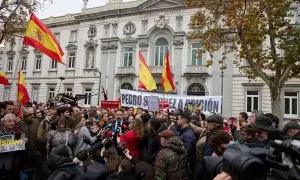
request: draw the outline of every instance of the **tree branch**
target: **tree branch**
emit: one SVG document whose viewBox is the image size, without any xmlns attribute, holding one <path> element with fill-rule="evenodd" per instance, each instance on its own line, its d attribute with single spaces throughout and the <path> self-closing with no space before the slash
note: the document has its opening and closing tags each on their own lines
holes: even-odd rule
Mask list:
<svg viewBox="0 0 300 180">
<path fill-rule="evenodd" d="M 256 65 L 251 55 L 250 54 L 249 49 L 247 45 L 242 45 L 245 50 L 246 58 L 246 59 L 252 68 L 259 76 L 260 77 L 265 81 L 268 86 L 272 85 L 271 84 L 271 82 L 266 74 L 258 67 Z M 239 38 L 240 36 L 241 41 L 244 41 L 244 37 L 242 28 L 241 27 L 237 30 L 239 31 L 238 33 Z"/>
<path fill-rule="evenodd" d="M 281 75 L 281 71 L 279 66 L 278 68 L 277 62 L 278 62 L 276 46 L 275 37 L 275 31 L 272 23 L 270 17 L 271 19 L 270 11 L 270 7 L 268 6 L 266 10 L 268 26 L 269 28 L 268 27 L 269 34 L 270 48 L 271 52 L 270 53 L 273 60 L 273 62 L 275 65 L 276 78 L 280 77 Z"/>
<path fill-rule="evenodd" d="M 285 82 L 289 73 L 290 73 L 292 69 L 295 65 L 294 64 L 290 64 L 284 71 L 280 77 L 278 82 L 278 86 L 281 87 L 282 87 L 282 86 Z"/>
<path fill-rule="evenodd" d="M 14 10 L 9 16 L 6 21 L 3 25 L 3 31 L 0 38 L 0 42 L 1 44 L 5 36 L 6 32 L 6 30 L 5 30 L 8 23 L 16 12 L 19 7 L 20 7 L 21 3 L 19 3 Z"/>
</svg>

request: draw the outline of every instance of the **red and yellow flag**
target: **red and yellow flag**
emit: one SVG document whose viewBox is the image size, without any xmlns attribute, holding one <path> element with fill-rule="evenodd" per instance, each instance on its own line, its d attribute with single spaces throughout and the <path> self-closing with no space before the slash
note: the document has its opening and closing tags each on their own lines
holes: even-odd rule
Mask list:
<svg viewBox="0 0 300 180">
<path fill-rule="evenodd" d="M 34 13 L 32 13 L 24 36 L 24 40 L 23 43 L 33 47 L 43 53 L 50 57 L 52 59 L 60 63 L 65 64 L 62 60 L 62 57 L 64 54 L 59 44 L 54 36 L 50 30 L 44 25 L 42 21 L 41 21 L 36 17 Z"/>
<path fill-rule="evenodd" d="M 25 79 L 23 74 L 20 70 L 19 72 L 18 88 L 18 93 L 17 95 L 19 103 L 24 106 L 29 102 L 30 98 L 28 94 L 28 92 L 25 85 Z"/>
<path fill-rule="evenodd" d="M 144 58 L 141 52 L 139 50 L 139 63 L 140 67 L 139 78 L 139 83 L 138 88 L 141 88 L 150 91 L 157 89 L 157 87 L 154 79 L 150 71 L 149 67 L 148 67 Z"/>
<path fill-rule="evenodd" d="M 0 84 L 6 85 L 10 85 L 10 84 L 7 77 L 6 77 L 4 73 L 0 71 Z"/>
<path fill-rule="evenodd" d="M 161 82 L 162 86 L 164 90 L 164 92 L 169 92 L 174 90 L 175 88 L 173 81 L 172 73 L 171 70 L 169 62 L 169 52 L 167 51 L 165 58 L 164 68 L 163 70 Z"/>
</svg>

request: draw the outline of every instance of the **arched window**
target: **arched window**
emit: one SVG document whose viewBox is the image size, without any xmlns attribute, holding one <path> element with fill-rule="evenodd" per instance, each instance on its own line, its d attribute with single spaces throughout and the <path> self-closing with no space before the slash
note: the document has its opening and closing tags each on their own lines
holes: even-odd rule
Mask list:
<svg viewBox="0 0 300 180">
<path fill-rule="evenodd" d="M 205 96 L 205 89 L 203 85 L 199 83 L 194 83 L 189 86 L 187 91 L 187 95 L 192 95 Z"/>
<path fill-rule="evenodd" d="M 156 40 L 155 45 L 155 59 L 154 66 L 163 66 L 164 64 L 164 60 L 166 53 L 168 50 L 168 41 L 164 38 L 160 38 Z"/>
<path fill-rule="evenodd" d="M 121 89 L 133 90 L 133 86 L 129 83 L 125 83 L 121 84 Z"/>
</svg>

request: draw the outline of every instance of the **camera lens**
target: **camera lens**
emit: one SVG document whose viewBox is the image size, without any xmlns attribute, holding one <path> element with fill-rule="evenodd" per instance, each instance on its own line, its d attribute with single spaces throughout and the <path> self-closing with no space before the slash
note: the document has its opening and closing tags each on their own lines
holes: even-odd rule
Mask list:
<svg viewBox="0 0 300 180">
<path fill-rule="evenodd" d="M 223 167 L 224 171 L 230 174 L 234 179 L 243 180 L 249 180 L 256 179 L 256 177 L 262 177 L 265 171 L 264 164 L 260 159 L 252 155 L 251 152 L 250 148 L 244 145 L 233 145 L 228 147 L 228 149 L 224 152 L 223 161 Z"/>
</svg>

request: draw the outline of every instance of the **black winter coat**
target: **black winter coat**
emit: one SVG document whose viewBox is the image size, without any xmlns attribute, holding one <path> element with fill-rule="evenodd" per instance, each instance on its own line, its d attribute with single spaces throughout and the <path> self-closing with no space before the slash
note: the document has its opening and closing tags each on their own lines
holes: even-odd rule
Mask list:
<svg viewBox="0 0 300 180">
<path fill-rule="evenodd" d="M 133 176 L 126 174 L 122 172 L 118 173 L 115 173 L 110 175 L 105 179 L 108 180 L 135 180 L 135 178 Z"/>
<path fill-rule="evenodd" d="M 155 132 L 150 132 L 146 133 L 144 137 L 141 142 L 143 143 L 141 145 L 142 149 L 142 153 L 141 151 L 142 159 L 142 160 L 147 162 L 153 166 L 156 158 L 156 156 L 161 149 L 160 137 L 157 135 L 162 131 L 167 129 L 167 126 L 164 124 L 162 124 L 160 128 Z"/>
<path fill-rule="evenodd" d="M 56 169 L 48 178 L 48 180 L 83 180 L 85 175 L 83 167 L 72 162 L 68 163 L 63 164 Z"/>
</svg>

